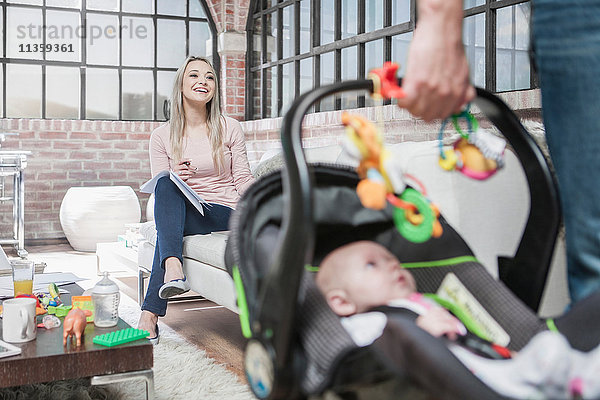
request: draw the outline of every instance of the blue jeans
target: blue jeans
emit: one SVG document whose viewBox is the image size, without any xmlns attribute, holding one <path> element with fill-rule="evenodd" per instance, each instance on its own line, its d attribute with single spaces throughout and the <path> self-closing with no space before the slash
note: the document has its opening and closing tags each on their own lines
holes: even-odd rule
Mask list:
<svg viewBox="0 0 600 400">
<path fill-rule="evenodd" d="M 205 234 L 216 231 L 227 230 L 230 215 L 233 210 L 226 206 L 212 203 L 210 207 L 204 209 L 204 216 L 190 203 L 168 176 L 158 180 L 155 190 L 155 199 L 154 214 L 157 233 L 157 237 L 151 274 L 142 310 L 147 310 L 159 316 L 165 316 L 167 307 L 167 300 L 159 298 L 158 293 L 164 282 L 164 260 L 170 257 L 176 257 L 183 263 L 182 253 L 183 249 L 183 237 L 188 235 Z"/>
<path fill-rule="evenodd" d="M 576 302 L 600 288 L 600 62 L 600 0 L 534 0 L 532 18 L 532 42 L 539 76 L 542 98 L 542 107 L 548 145 L 559 183 L 566 233 L 568 280 L 571 301 Z"/>
</svg>

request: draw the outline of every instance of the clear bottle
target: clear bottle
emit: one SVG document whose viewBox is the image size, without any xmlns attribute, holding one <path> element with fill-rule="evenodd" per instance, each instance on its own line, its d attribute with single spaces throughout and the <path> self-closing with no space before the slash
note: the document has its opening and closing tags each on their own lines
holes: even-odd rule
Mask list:
<svg viewBox="0 0 600 400">
<path fill-rule="evenodd" d="M 108 272 L 104 272 L 104 277 L 96 284 L 92 290 L 92 298 L 94 306 L 94 325 L 100 327 L 112 327 L 116 325 L 118 321 L 118 309 L 120 298 L 119 289 L 115 282 L 114 282 L 108 278 Z"/>
</svg>

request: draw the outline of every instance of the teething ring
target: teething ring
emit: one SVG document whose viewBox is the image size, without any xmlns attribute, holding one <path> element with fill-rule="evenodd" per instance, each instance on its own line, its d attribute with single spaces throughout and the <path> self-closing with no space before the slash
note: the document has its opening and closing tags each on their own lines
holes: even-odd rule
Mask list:
<svg viewBox="0 0 600 400">
<path fill-rule="evenodd" d="M 394 195 L 390 193 L 388 193 L 386 199 L 387 197 L 388 202 L 394 206 L 394 207 L 407 210 L 409 209 L 413 211 L 416 211 L 417 209 L 414 204 L 404 201 Z"/>
<path fill-rule="evenodd" d="M 415 210 L 411 209 L 407 209 L 405 212 L 406 219 L 412 224 L 415 225 L 419 225 L 423 223 L 424 219 L 423 215 L 419 213 L 416 213 Z"/>
<path fill-rule="evenodd" d="M 420 193 L 412 188 L 407 188 L 400 197 L 402 201 L 411 203 L 416 207 L 417 213 L 409 209 L 395 208 L 393 216 L 395 225 L 401 235 L 411 242 L 420 243 L 427 241 L 432 236 L 435 217 L 429 201 Z M 418 224 L 411 223 L 411 218 L 416 221 L 417 219 L 422 222 Z"/>
</svg>

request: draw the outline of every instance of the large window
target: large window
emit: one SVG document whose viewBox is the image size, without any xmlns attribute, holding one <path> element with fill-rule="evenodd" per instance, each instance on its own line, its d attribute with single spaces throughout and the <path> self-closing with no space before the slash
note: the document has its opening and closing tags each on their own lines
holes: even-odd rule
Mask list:
<svg viewBox="0 0 600 400">
<path fill-rule="evenodd" d="M 312 88 L 344 80 L 365 77 L 369 70 L 391 60 L 400 64 L 399 76 L 404 74 L 407 55 L 416 21 L 416 0 L 253 0 L 248 25 L 247 90 L 246 119 L 255 119 L 280 116 L 286 112 L 296 96 Z M 535 83 L 528 56 L 530 3 L 526 0 L 464 0 L 465 16 L 463 30 L 463 40 L 471 70 L 471 78 L 474 84 L 496 92 L 534 88 Z M 362 95 L 349 93 L 330 99 L 324 99 L 313 111 L 323 111 L 368 106 L 374 104 L 371 99 Z"/>
<path fill-rule="evenodd" d="M 211 57 L 217 63 L 214 25 L 205 12 L 205 0 L 0 0 L 0 91 L 0 117 L 130 120 L 164 120 L 163 106 L 171 91 L 175 71 L 189 54 Z"/>
</svg>

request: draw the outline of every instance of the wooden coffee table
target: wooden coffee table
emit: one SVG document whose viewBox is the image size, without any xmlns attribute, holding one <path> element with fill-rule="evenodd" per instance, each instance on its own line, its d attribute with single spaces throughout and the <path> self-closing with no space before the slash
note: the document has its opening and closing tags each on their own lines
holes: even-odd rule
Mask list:
<svg viewBox="0 0 600 400">
<path fill-rule="evenodd" d="M 82 345 L 77 349 L 74 341 L 63 347 L 63 326 L 49 330 L 38 328 L 36 340 L 26 343 L 14 345 L 23 349 L 19 356 L 0 358 L 0 387 L 7 387 L 61 380 L 91 377 L 92 386 L 137 379 L 143 379 L 146 384 L 146 399 L 154 399 L 153 364 L 153 345 L 144 339 L 112 347 L 97 345 L 92 342 L 93 336 L 131 327 L 120 318 L 116 327 L 108 328 L 98 328 L 92 323 L 87 324 Z M 82 294 L 82 289 L 74 284 L 61 287 L 76 295 Z M 70 304 L 70 295 L 64 294 L 60 296 L 65 304 Z M 0 337 L 3 328 L 0 323 Z"/>
</svg>

